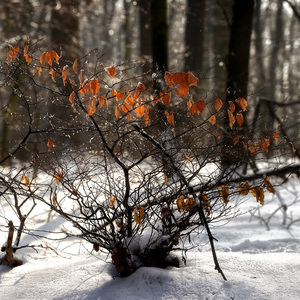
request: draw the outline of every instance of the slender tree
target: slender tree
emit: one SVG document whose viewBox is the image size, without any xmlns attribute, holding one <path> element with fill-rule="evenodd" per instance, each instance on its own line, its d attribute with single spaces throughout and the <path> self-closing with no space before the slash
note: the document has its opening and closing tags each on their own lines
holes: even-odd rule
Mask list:
<svg viewBox="0 0 300 300">
<path fill-rule="evenodd" d="M 205 18 L 206 0 L 187 0 L 187 17 L 185 31 L 185 43 L 186 47 L 185 68 L 186 71 L 202 71 L 203 56 L 204 50 L 204 34 Z"/>
<path fill-rule="evenodd" d="M 151 35 L 151 13 L 150 9 L 151 5 L 151 1 L 149 0 L 139 0 L 138 4 L 139 6 L 139 30 L 140 38 L 139 36 L 140 44 L 140 55 L 143 62 L 142 67 L 142 73 L 144 73 L 148 72 L 151 68 L 150 62 L 152 54 L 152 48 L 151 44 L 152 40 Z"/>
<path fill-rule="evenodd" d="M 230 126 L 230 110 L 229 105 L 230 101 L 233 102 L 238 99 L 247 97 L 248 89 L 249 64 L 252 26 L 253 13 L 254 9 L 254 0 L 236 0 L 233 2 L 232 13 L 232 19 L 230 31 L 230 35 L 229 48 L 227 60 L 227 87 L 226 102 L 227 108 L 225 111 L 225 137 L 224 148 L 222 160 L 225 166 L 230 165 L 239 157 L 243 160 L 243 155 L 241 155 L 244 151 L 243 147 L 234 147 L 232 140 L 232 129 Z M 247 124 L 245 121 L 242 127 L 238 128 L 234 134 L 236 136 L 243 136 L 247 135 Z M 231 136 L 230 140 L 226 137 Z"/>
<path fill-rule="evenodd" d="M 151 0 L 151 17 L 152 31 L 151 35 L 152 43 L 152 47 L 153 67 L 154 71 L 158 71 L 160 73 L 164 73 L 164 71 L 168 69 L 168 33 L 167 10 L 167 0 L 161 0 L 159 1 L 155 0 Z"/>
<path fill-rule="evenodd" d="M 231 101 L 241 97 L 246 97 L 247 93 L 249 66 L 250 48 L 251 42 L 252 24 L 254 5 L 254 0 L 235 0 L 233 4 L 233 13 L 230 34 L 229 50 L 227 62 L 227 71 L 228 75 L 227 82 L 227 101 Z"/>
</svg>

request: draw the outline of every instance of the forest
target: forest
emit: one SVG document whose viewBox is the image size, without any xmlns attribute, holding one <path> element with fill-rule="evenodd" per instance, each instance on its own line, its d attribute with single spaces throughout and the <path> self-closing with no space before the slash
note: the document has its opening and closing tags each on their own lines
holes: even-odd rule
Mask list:
<svg viewBox="0 0 300 300">
<path fill-rule="evenodd" d="M 269 232 L 275 223 L 285 232 L 291 233 L 292 239 L 284 239 L 286 249 L 292 245 L 296 256 L 299 252 L 299 214 L 296 209 L 299 201 L 300 148 L 299 129 L 300 0 L 93 0 L 13 0 L 0 3 L 0 198 L 1 265 L 20 273 L 34 257 L 50 252 L 56 257 L 65 255 L 64 249 L 76 249 L 80 257 L 96 257 L 114 266 L 113 277 L 130 278 L 140 271 L 145 276 L 154 276 L 155 268 L 170 270 L 189 267 L 189 255 L 207 248 L 217 276 L 227 282 L 226 270 L 219 261 L 219 250 L 240 251 L 247 240 L 239 240 L 241 244 L 217 247 L 219 240 L 229 236 L 225 229 L 232 221 L 237 231 L 240 222 L 248 235 L 243 215 L 247 213 Z M 101 299 L 90 290 L 86 297 Z M 190 299 L 207 299 L 204 294 Z M 250 240 L 257 234 L 249 233 Z M 254 240 L 255 248 L 261 245 Z M 245 204 L 247 212 L 241 213 Z"/>
</svg>

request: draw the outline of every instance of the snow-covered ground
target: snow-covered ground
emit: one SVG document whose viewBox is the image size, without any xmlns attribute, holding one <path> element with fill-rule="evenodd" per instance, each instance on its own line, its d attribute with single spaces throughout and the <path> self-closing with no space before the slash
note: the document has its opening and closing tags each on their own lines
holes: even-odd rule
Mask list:
<svg viewBox="0 0 300 300">
<path fill-rule="evenodd" d="M 61 250 L 57 255 L 51 250 L 39 249 L 37 254 L 35 250 L 26 248 L 17 252 L 17 256 L 23 260 L 24 264 L 19 267 L 12 269 L 6 266 L 0 266 L 0 299 L 20 299 L 24 300 L 43 299 L 125 299 L 184 299 L 191 300 L 195 299 L 204 300 L 214 299 L 221 300 L 240 299 L 245 300 L 250 299 L 265 300 L 300 299 L 300 221 L 294 223 L 287 229 L 292 220 L 300 219 L 300 188 L 299 181 L 295 179 L 282 187 L 277 187 L 278 196 L 267 195 L 264 207 L 258 208 L 255 198 L 247 195 L 247 200 L 240 207 L 240 214 L 230 222 L 223 221 L 211 228 L 214 235 L 218 240 L 216 244 L 217 253 L 220 265 L 228 280 L 224 281 L 221 276 L 214 268 L 214 264 L 205 233 L 193 240 L 199 246 L 187 252 L 187 263 L 180 268 L 159 269 L 155 268 L 141 268 L 131 276 L 126 278 L 114 277 L 116 272 L 104 255 L 86 251 L 84 245 L 74 241 L 62 242 L 54 247 Z M 48 215 L 37 212 L 33 217 L 38 223 L 39 229 L 48 230 L 55 230 L 63 225 L 62 219 L 54 218 L 51 222 L 47 222 Z M 284 226 L 282 209 L 271 215 L 283 202 L 288 206 L 286 223 Z M 29 242 L 36 244 L 43 241 L 34 241 L 32 237 L 24 235 L 21 245 Z M 0 233 L 1 241 L 5 241 L 7 235 L 3 229 Z M 272 215 L 268 224 L 269 228 L 257 217 L 261 216 L 266 221 Z M 248 211 L 254 208 L 252 216 Z M 90 251 L 92 245 L 86 245 Z M 181 258 L 181 251 L 177 255 Z"/>
</svg>

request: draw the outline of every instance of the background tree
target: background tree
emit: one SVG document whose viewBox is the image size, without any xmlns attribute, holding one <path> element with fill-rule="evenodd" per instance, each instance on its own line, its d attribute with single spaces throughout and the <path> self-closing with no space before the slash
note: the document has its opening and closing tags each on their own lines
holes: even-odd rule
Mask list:
<svg viewBox="0 0 300 300">
<path fill-rule="evenodd" d="M 204 42 L 205 38 L 204 36 L 205 32 L 204 23 L 205 25 L 206 5 L 206 0 L 201 1 L 189 0 L 187 3 L 187 10 L 186 15 L 187 15 L 185 31 L 185 44 L 186 48 L 185 65 L 185 71 L 192 71 L 203 72 L 203 64 Z"/>
</svg>

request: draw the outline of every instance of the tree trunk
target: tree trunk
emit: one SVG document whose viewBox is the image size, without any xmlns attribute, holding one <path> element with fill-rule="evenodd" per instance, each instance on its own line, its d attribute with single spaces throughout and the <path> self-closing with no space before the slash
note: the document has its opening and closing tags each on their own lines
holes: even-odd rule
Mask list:
<svg viewBox="0 0 300 300">
<path fill-rule="evenodd" d="M 55 51 L 56 51 L 59 55 L 61 51 L 64 51 L 64 58 L 72 62 L 78 56 L 79 32 L 79 21 L 78 17 L 79 11 L 79 0 L 71 0 L 63 1 L 51 0 L 51 41 Z"/>
<path fill-rule="evenodd" d="M 233 139 L 238 136 L 243 136 L 247 135 L 247 128 L 246 115 L 244 112 L 243 114 L 245 122 L 241 128 L 237 125 L 231 129 L 229 125 L 229 117 L 228 113 L 229 105 L 229 101 L 233 102 L 237 99 L 242 98 L 246 98 L 248 93 L 247 86 L 248 86 L 249 66 L 250 51 L 252 27 L 252 23 L 254 7 L 254 0 L 235 0 L 233 4 L 232 13 L 232 20 L 230 34 L 229 51 L 227 61 L 227 90 L 225 108 L 225 122 L 224 126 L 225 130 L 224 148 L 222 154 L 222 161 L 224 166 L 241 163 L 245 158 L 245 150 L 242 145 L 239 147 L 233 145 Z"/>
<path fill-rule="evenodd" d="M 153 71 L 159 73 L 164 74 L 164 71 L 168 69 L 168 34 L 167 11 L 167 0 L 161 0 L 159 1 L 155 0 L 151 0 L 151 17 L 152 31 L 151 35 L 152 45 L 153 69 Z"/>
<path fill-rule="evenodd" d="M 152 54 L 151 41 L 152 43 L 151 34 L 151 10 L 150 12 L 151 5 L 151 1 L 149 0 L 139 0 L 139 29 L 140 39 L 139 37 L 140 43 L 140 54 L 142 61 L 142 74 L 147 73 L 150 69 L 151 71 L 151 65 L 150 63 Z"/>
<path fill-rule="evenodd" d="M 187 17 L 185 31 L 185 44 L 186 48 L 185 65 L 185 71 L 196 71 L 201 72 L 202 68 L 204 48 L 204 34 L 206 1 L 204 0 L 187 0 Z"/>
<path fill-rule="evenodd" d="M 249 68 L 250 47 L 251 43 L 252 22 L 254 5 L 254 0 L 235 0 L 233 4 L 233 15 L 231 27 L 227 68 L 227 96 L 226 98 L 227 102 L 243 97 L 247 97 L 247 91 Z"/>
</svg>

